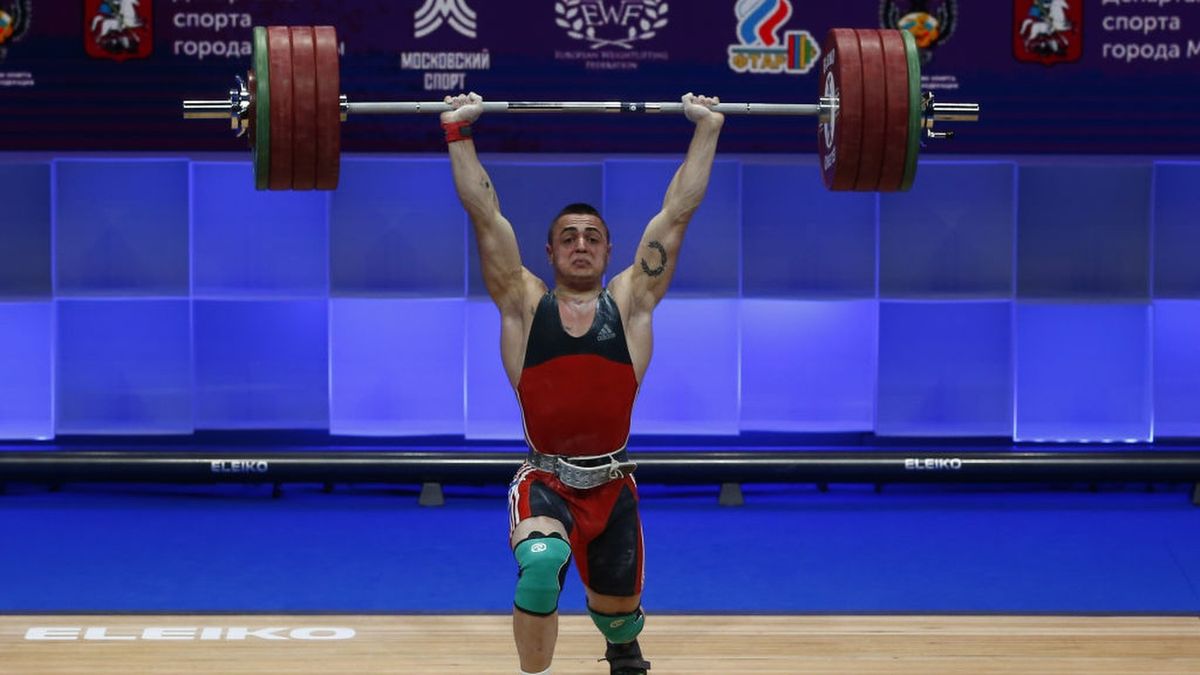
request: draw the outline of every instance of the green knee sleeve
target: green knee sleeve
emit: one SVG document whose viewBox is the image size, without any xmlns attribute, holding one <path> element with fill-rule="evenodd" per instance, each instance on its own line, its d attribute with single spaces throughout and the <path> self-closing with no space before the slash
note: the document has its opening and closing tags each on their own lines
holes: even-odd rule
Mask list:
<svg viewBox="0 0 1200 675">
<path fill-rule="evenodd" d="M 589 607 L 589 613 L 593 621 L 609 643 L 622 644 L 632 642 L 640 633 L 644 625 L 644 615 L 640 607 L 632 613 L 613 615 L 599 613 Z"/>
<path fill-rule="evenodd" d="M 558 536 L 545 537 L 540 532 L 517 544 L 513 552 L 520 567 L 514 602 L 518 609 L 530 614 L 545 616 L 555 613 L 571 552 L 570 545 Z"/>
</svg>

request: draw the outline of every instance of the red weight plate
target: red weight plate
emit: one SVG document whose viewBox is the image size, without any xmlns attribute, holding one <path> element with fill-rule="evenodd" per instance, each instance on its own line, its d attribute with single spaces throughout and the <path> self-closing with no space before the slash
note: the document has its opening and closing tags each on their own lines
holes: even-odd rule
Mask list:
<svg viewBox="0 0 1200 675">
<path fill-rule="evenodd" d="M 885 140 L 886 101 L 884 53 L 878 30 L 860 29 L 855 31 L 859 42 L 862 71 L 863 113 L 863 133 L 857 177 L 854 189 L 860 191 L 875 191 L 878 187 Z"/>
<path fill-rule="evenodd" d="M 340 91 L 337 36 L 334 28 L 330 26 L 315 26 L 313 30 L 315 50 L 316 88 L 316 189 L 332 190 L 338 186 L 340 151 Z"/>
<path fill-rule="evenodd" d="M 851 190 L 855 188 L 863 136 L 863 78 L 858 38 L 852 29 L 831 29 L 825 38 L 821 98 L 837 99 L 835 110 L 818 125 L 818 144 L 824 182 L 830 190 Z"/>
<path fill-rule="evenodd" d="M 292 178 L 294 103 L 292 56 L 290 33 L 287 27 L 272 26 L 267 28 L 270 90 L 271 94 L 270 121 L 271 126 L 270 145 L 271 154 L 269 180 L 269 189 L 274 190 L 286 190 L 291 188 Z"/>
<path fill-rule="evenodd" d="M 898 30 L 880 30 L 883 47 L 886 93 L 886 121 L 884 127 L 884 148 L 878 190 L 884 192 L 899 190 L 905 167 L 908 139 L 909 91 L 907 57 L 903 39 Z"/>
<path fill-rule="evenodd" d="M 294 104 L 293 111 L 293 163 L 291 188 L 295 190 L 312 190 L 316 184 L 316 155 L 317 137 L 315 56 L 312 29 L 306 26 L 290 28 L 292 55 Z"/>
</svg>

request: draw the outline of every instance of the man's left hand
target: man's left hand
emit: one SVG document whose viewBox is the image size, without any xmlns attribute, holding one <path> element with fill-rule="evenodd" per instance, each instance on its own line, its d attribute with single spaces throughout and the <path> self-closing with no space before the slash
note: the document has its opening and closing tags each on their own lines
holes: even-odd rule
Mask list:
<svg viewBox="0 0 1200 675">
<path fill-rule="evenodd" d="M 685 116 L 694 123 L 698 124 L 704 122 L 720 126 L 724 120 L 724 115 L 713 110 L 712 107 L 720 103 L 719 98 L 693 94 L 689 92 L 682 97 L 683 109 Z"/>
</svg>

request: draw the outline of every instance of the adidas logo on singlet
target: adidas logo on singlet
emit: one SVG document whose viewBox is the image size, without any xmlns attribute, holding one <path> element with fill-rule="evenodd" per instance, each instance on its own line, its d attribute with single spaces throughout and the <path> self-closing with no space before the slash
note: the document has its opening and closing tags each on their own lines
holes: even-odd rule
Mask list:
<svg viewBox="0 0 1200 675">
<path fill-rule="evenodd" d="M 597 341 L 604 341 L 612 339 L 616 337 L 615 333 L 608 324 L 604 324 L 598 332 L 597 337 Z"/>
</svg>

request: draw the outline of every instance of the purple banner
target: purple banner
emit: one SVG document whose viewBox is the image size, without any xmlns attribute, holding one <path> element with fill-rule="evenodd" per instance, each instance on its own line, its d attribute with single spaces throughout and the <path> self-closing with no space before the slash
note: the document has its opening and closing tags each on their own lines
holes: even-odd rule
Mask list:
<svg viewBox="0 0 1200 675">
<path fill-rule="evenodd" d="M 1073 153 L 1200 154 L 1200 3 L 1181 0 L 843 0 L 820 3 L 801 0 L 388 0 L 0 0 L 0 150 L 227 151 L 246 147 L 220 121 L 184 121 L 180 113 L 182 99 L 224 99 L 237 74 L 250 70 L 253 25 L 334 25 L 342 43 L 342 92 L 352 101 L 439 100 L 448 93 L 471 89 L 492 100 L 552 100 L 674 101 L 688 91 L 718 95 L 727 102 L 817 103 L 823 39 L 830 27 L 895 27 L 911 31 L 922 45 L 923 87 L 947 102 L 976 102 L 984 108 L 980 123 L 955 125 L 956 140 L 933 144 L 938 151 L 961 153 Z M 488 115 L 475 128 L 483 150 L 521 152 L 679 152 L 686 141 L 689 125 L 674 117 L 555 115 Z M 357 117 L 343 124 L 343 150 L 364 152 L 439 151 L 442 133 L 433 117 Z M 722 152 L 810 153 L 816 150 L 816 119 L 736 117 L 727 121 Z"/>
</svg>

